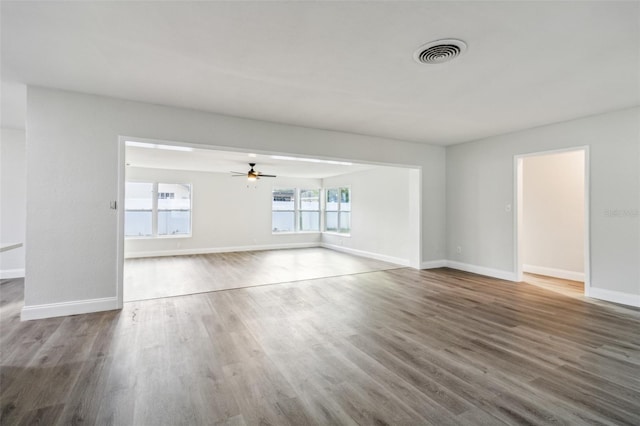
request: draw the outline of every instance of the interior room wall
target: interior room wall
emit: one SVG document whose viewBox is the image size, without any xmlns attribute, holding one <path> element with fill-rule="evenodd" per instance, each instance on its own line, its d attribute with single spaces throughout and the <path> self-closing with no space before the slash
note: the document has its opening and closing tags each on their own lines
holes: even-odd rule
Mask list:
<svg viewBox="0 0 640 426">
<path fill-rule="evenodd" d="M 408 266 L 411 262 L 413 246 L 411 240 L 410 204 L 411 200 L 411 170 L 406 168 L 397 168 L 384 167 L 323 179 L 323 188 L 347 186 L 351 188 L 351 233 L 347 236 L 338 234 L 324 233 L 322 237 L 323 246 L 331 248 L 364 255 Z"/>
<path fill-rule="evenodd" d="M 29 169 L 27 180 L 28 194 L 26 243 L 29 248 L 26 253 L 25 319 L 118 308 L 117 235 L 118 211 L 110 209 L 110 201 L 118 198 L 118 137 L 123 136 L 182 142 L 258 152 L 293 154 L 316 157 L 349 159 L 361 162 L 410 165 L 422 168 L 422 261 L 442 260 L 445 254 L 445 149 L 441 147 L 339 132 L 299 127 L 219 115 L 210 113 L 36 87 L 27 87 L 27 162 Z M 70 205 L 74 208 L 61 210 L 60 205 Z"/>
<path fill-rule="evenodd" d="M 26 175 L 25 152 L 25 131 L 19 130 L 2 128 L 0 138 L 0 243 L 25 243 L 26 207 Z M 0 278 L 16 278 L 25 276 L 25 246 L 0 253 Z"/>
<path fill-rule="evenodd" d="M 310 179 L 279 177 L 271 179 L 264 178 L 250 184 L 246 178 L 231 178 L 229 174 L 133 167 L 126 167 L 126 180 L 143 182 L 188 183 L 192 185 L 192 237 L 128 238 L 125 242 L 125 257 L 139 257 L 236 251 L 237 250 L 290 248 L 316 246 L 320 243 L 320 233 L 293 233 L 275 234 L 271 232 L 272 226 L 271 193 L 273 187 L 321 188 L 321 179 Z"/>
<path fill-rule="evenodd" d="M 523 158 L 523 188 L 522 259 L 523 271 L 579 281 L 584 281 L 584 171 L 584 151 L 572 151 L 553 154 L 527 157 Z"/>
<path fill-rule="evenodd" d="M 624 110 L 536 128 L 468 143 L 447 147 L 447 220 L 448 258 L 454 266 L 476 272 L 515 280 L 514 239 L 515 223 L 513 209 L 514 203 L 514 155 L 583 146 L 589 146 L 589 175 L 590 195 L 589 202 L 591 262 L 591 288 L 586 288 L 589 296 L 640 306 L 640 179 L 640 107 Z"/>
</svg>

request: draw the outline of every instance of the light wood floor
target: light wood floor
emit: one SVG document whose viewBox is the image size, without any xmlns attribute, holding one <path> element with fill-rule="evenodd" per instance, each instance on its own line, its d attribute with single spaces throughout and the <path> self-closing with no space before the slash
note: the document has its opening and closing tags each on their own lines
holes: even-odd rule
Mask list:
<svg viewBox="0 0 640 426">
<path fill-rule="evenodd" d="M 1 287 L 1 387 L 1 424 L 193 425 L 216 424 L 240 425 L 371 424 L 381 425 L 572 424 L 639 425 L 640 413 L 640 310 L 600 302 L 594 303 L 527 284 L 517 284 L 446 269 L 423 271 L 402 269 L 129 303 L 120 311 L 25 322 L 18 321 L 23 291 L 21 279 L 4 282 Z"/>
<path fill-rule="evenodd" d="M 570 297 L 582 299 L 584 298 L 584 283 L 580 281 L 566 280 L 536 274 L 524 273 L 524 279 L 527 283 L 564 295 Z"/>
<path fill-rule="evenodd" d="M 132 301 L 191 294 L 237 288 L 346 275 L 399 268 L 396 264 L 346 254 L 323 248 L 257 251 L 130 259 L 125 260 L 124 269 L 124 301 Z"/>
</svg>

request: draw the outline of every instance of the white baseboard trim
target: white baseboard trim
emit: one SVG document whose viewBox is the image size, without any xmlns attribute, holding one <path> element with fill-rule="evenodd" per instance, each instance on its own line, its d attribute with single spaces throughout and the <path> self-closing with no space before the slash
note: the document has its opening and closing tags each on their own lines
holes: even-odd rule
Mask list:
<svg viewBox="0 0 640 426">
<path fill-rule="evenodd" d="M 546 267 L 531 265 L 523 264 L 523 272 L 531 273 L 563 279 L 584 282 L 585 278 L 584 273 L 579 272 Z"/>
<path fill-rule="evenodd" d="M 309 243 L 292 243 L 278 244 L 262 245 L 240 246 L 223 247 L 207 248 L 187 249 L 171 250 L 153 251 L 129 253 L 125 253 L 125 259 L 137 258 L 158 257 L 171 256 L 190 255 L 233 252 L 248 251 L 277 250 L 284 249 L 307 248 L 320 247 L 320 242 L 311 242 Z"/>
<path fill-rule="evenodd" d="M 516 274 L 511 271 L 507 271 L 484 267 L 460 262 L 448 260 L 446 262 L 446 266 L 450 268 L 482 275 L 505 280 L 517 282 Z"/>
<path fill-rule="evenodd" d="M 7 269 L 5 270 L 0 270 L 0 279 L 6 279 L 21 278 L 25 277 L 25 269 Z"/>
<path fill-rule="evenodd" d="M 636 307 L 640 307 L 640 294 L 633 294 L 599 288 L 590 287 L 586 293 L 587 297 L 620 304 Z"/>
<path fill-rule="evenodd" d="M 596 299 L 636 307 L 640 307 L 640 294 L 634 294 L 592 287 L 585 287 L 585 296 Z M 516 281 L 516 274 L 510 271 L 500 270 L 473 265 L 455 261 L 447 260 L 445 265 L 450 268 L 510 281 Z M 532 273 L 539 273 L 532 271 Z"/>
<path fill-rule="evenodd" d="M 107 297 L 109 298 L 92 299 L 76 301 L 37 305 L 23 306 L 21 313 L 21 320 L 23 321 L 63 316 L 90 313 L 111 310 L 119 309 L 116 297 Z"/>
<path fill-rule="evenodd" d="M 447 265 L 447 260 L 441 259 L 442 260 L 428 261 L 423 261 L 421 264 L 421 269 L 425 270 L 426 269 L 432 269 L 446 267 Z"/>
<path fill-rule="evenodd" d="M 410 267 L 410 262 L 409 260 L 381 254 L 360 250 L 332 244 L 324 243 L 320 243 L 321 247 L 337 251 L 362 257 L 365 257 L 378 260 L 396 264 L 402 266 Z"/>
</svg>

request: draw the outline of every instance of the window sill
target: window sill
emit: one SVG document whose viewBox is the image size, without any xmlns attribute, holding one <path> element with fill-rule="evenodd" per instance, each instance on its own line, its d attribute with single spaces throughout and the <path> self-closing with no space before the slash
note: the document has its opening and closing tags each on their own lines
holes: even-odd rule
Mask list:
<svg viewBox="0 0 640 426">
<path fill-rule="evenodd" d="M 325 234 L 333 236 L 347 237 L 351 237 L 351 235 L 350 233 L 346 233 L 332 232 L 326 231 L 322 233 Z"/>
<path fill-rule="evenodd" d="M 317 231 L 298 231 L 278 232 L 273 232 L 272 230 L 272 235 L 288 235 L 307 234 L 320 234 L 323 232 Z"/>
<path fill-rule="evenodd" d="M 125 236 L 125 240 L 145 240 L 168 239 L 183 239 L 192 238 L 192 234 L 183 234 L 179 235 L 172 235 L 150 236 Z"/>
</svg>

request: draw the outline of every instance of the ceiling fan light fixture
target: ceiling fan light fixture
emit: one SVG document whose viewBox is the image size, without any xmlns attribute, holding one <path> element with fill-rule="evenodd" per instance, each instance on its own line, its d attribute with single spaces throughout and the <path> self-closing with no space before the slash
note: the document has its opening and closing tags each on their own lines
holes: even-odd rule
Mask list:
<svg viewBox="0 0 640 426">
<path fill-rule="evenodd" d="M 274 178 L 277 176 L 275 175 L 270 175 L 261 173 L 263 172 L 255 171 L 254 169 L 254 165 L 255 167 L 256 163 L 249 163 L 250 167 L 250 169 L 247 173 L 231 171 L 232 175 L 232 177 L 242 177 L 246 176 L 249 182 L 250 181 L 255 181 L 263 177 L 267 177 Z"/>
</svg>

